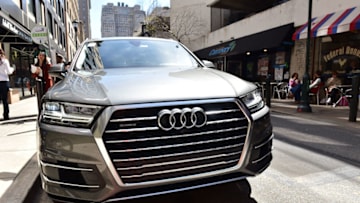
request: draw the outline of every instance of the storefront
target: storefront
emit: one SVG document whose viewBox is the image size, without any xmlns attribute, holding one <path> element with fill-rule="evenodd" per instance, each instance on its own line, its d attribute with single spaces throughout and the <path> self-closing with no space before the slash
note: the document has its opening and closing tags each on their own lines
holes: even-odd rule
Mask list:
<svg viewBox="0 0 360 203">
<path fill-rule="evenodd" d="M 314 37 L 311 50 L 313 50 L 311 57 L 312 57 L 312 64 L 310 74 L 311 74 L 318 70 L 322 71 L 324 80 L 331 76 L 331 72 L 337 72 L 339 77 L 341 77 L 343 84 L 351 84 L 351 77 L 355 74 L 360 74 L 360 6 L 327 14 L 326 15 L 313 18 L 311 30 L 311 37 Z M 293 35 L 293 40 L 298 41 L 304 41 L 307 37 L 307 22 L 304 25 L 297 29 Z"/>
<path fill-rule="evenodd" d="M 271 80 L 282 81 L 288 79 L 291 48 L 294 44 L 291 40 L 291 36 L 294 30 L 293 27 L 293 23 L 275 28 L 248 36 L 221 43 L 215 46 L 196 51 L 194 52 L 199 58 L 213 61 L 217 68 L 235 75 L 250 81 L 259 82 L 264 81 L 268 75 Z"/>
<path fill-rule="evenodd" d="M 30 31 L 22 25 L 16 21 L 10 18 L 7 14 L 0 11 L 0 40 L 1 46 L 4 50 L 9 60 L 11 66 L 13 66 L 16 68 L 14 73 L 10 77 L 10 85 L 11 89 L 18 93 L 20 98 L 29 95 L 34 94 L 31 84 L 33 84 L 33 80 L 30 76 L 30 64 L 33 63 L 33 59 L 32 50 L 34 49 L 34 45 L 31 38 Z"/>
</svg>

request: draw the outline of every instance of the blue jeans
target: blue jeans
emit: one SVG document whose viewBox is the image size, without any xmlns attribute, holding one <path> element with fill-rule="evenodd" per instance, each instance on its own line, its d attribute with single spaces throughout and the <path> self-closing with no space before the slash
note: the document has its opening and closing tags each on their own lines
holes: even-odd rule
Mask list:
<svg viewBox="0 0 360 203">
<path fill-rule="evenodd" d="M 303 85 L 299 84 L 295 86 L 290 89 L 290 90 L 294 96 L 295 100 L 296 101 L 300 101 L 301 97 L 301 90 L 302 86 Z"/>
</svg>

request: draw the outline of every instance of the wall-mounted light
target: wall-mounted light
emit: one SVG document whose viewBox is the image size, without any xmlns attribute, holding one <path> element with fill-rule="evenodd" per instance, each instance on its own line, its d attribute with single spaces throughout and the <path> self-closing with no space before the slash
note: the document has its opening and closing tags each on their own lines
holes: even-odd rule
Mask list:
<svg viewBox="0 0 360 203">
<path fill-rule="evenodd" d="M 327 37 L 324 37 L 320 40 L 323 42 L 332 42 L 332 38 L 329 36 L 325 36 Z"/>
<path fill-rule="evenodd" d="M 264 48 L 263 51 L 264 53 L 268 52 L 268 49 Z"/>
<path fill-rule="evenodd" d="M 248 51 L 247 53 L 246 51 L 246 55 L 250 55 L 252 53 Z"/>
</svg>

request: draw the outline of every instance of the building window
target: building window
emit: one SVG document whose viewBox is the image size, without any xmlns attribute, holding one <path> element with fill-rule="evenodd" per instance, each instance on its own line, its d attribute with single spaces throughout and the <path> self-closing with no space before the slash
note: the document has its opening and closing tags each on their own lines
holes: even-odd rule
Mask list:
<svg viewBox="0 0 360 203">
<path fill-rule="evenodd" d="M 58 14 L 60 17 L 61 19 L 62 15 L 61 10 L 61 5 L 59 0 L 57 0 L 57 9 L 56 10 Z"/>
<path fill-rule="evenodd" d="M 29 0 L 28 3 L 28 7 L 29 11 L 28 9 L 29 12 L 27 13 L 30 13 L 34 16 L 36 16 L 36 4 L 35 0 Z"/>
<path fill-rule="evenodd" d="M 54 34 L 54 40 L 57 39 L 59 43 L 58 36 L 58 30 L 59 28 L 57 22 L 55 22 L 54 25 L 55 25 Z"/>
<path fill-rule="evenodd" d="M 61 19 L 64 24 L 65 24 L 64 10 L 65 9 L 61 8 L 62 18 L 63 19 Z"/>
<path fill-rule="evenodd" d="M 45 25 L 45 6 L 43 2 L 41 4 L 41 13 L 39 21 L 42 25 Z"/>
<path fill-rule="evenodd" d="M 62 41 L 63 47 L 67 47 L 66 46 L 65 33 L 62 33 Z"/>
<path fill-rule="evenodd" d="M 53 21 L 51 13 L 48 11 L 47 13 L 48 23 L 47 21 L 48 25 L 47 26 L 49 30 L 52 35 L 54 34 L 53 29 L 53 22 L 51 21 Z"/>
<path fill-rule="evenodd" d="M 14 3 L 22 10 L 23 10 L 23 6 L 20 0 L 13 0 Z"/>
</svg>

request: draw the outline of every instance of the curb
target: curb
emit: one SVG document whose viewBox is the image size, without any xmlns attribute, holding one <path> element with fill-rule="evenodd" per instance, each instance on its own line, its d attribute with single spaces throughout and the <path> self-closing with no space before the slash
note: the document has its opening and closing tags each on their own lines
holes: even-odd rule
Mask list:
<svg viewBox="0 0 360 203">
<path fill-rule="evenodd" d="M 39 170 L 37 158 L 37 154 L 35 153 L 21 170 L 15 178 L 13 182 L 10 186 L 5 192 L 1 198 L 0 201 L 1 202 L 11 203 L 26 202 L 34 189 L 34 186 L 36 186 L 36 181 L 39 181 Z"/>
</svg>

